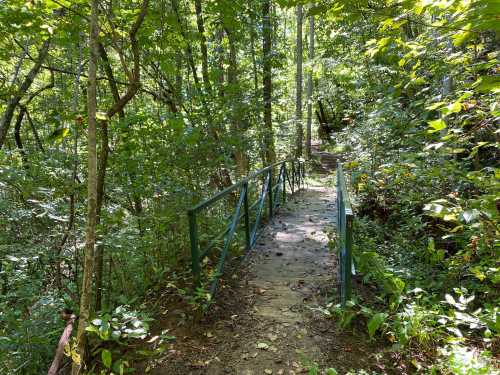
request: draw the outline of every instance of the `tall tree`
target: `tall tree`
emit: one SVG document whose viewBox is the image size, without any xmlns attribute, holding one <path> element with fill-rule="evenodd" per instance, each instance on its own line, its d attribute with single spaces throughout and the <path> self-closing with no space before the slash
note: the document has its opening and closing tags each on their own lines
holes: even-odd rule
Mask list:
<svg viewBox="0 0 500 375">
<path fill-rule="evenodd" d="M 86 355 L 86 329 L 89 319 L 91 307 L 92 283 L 94 264 L 94 253 L 96 238 L 97 204 L 97 160 L 96 135 L 97 91 L 97 61 L 99 52 L 98 47 L 99 26 L 98 19 L 98 14 L 99 0 L 92 0 L 91 5 L 90 30 L 89 38 L 90 46 L 90 54 L 88 72 L 87 107 L 88 115 L 88 128 L 87 132 L 88 144 L 87 211 L 87 221 L 85 251 L 83 276 L 81 293 L 80 298 L 80 307 L 78 328 L 76 338 L 77 351 L 79 356 L 79 361 L 74 361 L 72 368 L 72 375 L 77 375 L 81 374 L 84 368 L 84 363 Z"/>
<path fill-rule="evenodd" d="M 274 139 L 272 123 L 272 35 L 271 12 L 271 0 L 264 0 L 262 4 L 263 40 L 263 94 L 264 116 L 264 137 L 263 135 L 264 152 L 267 163 L 272 163 L 275 161 L 276 157 L 274 145 Z"/>
<path fill-rule="evenodd" d="M 309 159 L 311 156 L 311 150 L 312 128 L 312 104 L 313 82 L 313 72 L 314 50 L 314 31 L 315 25 L 314 16 L 310 14 L 309 19 L 309 40 L 308 57 L 309 69 L 307 79 L 307 116 L 306 139 L 306 154 Z"/>
<path fill-rule="evenodd" d="M 124 111 L 125 106 L 132 100 L 139 90 L 141 81 L 140 47 L 137 38 L 137 34 L 143 23 L 146 16 L 149 4 L 149 0 L 142 0 L 141 9 L 129 31 L 129 37 L 130 49 L 132 53 L 132 70 L 125 62 L 125 52 L 122 47 L 119 48 L 115 46 L 115 50 L 120 57 L 123 71 L 127 72 L 128 84 L 126 92 L 120 96 L 108 55 L 103 45 L 99 41 L 97 48 L 102 61 L 109 84 L 114 103 L 106 113 L 106 118 L 100 121 L 101 135 L 101 144 L 99 158 L 99 165 L 97 179 L 97 221 L 99 224 L 105 193 L 105 182 L 109 153 L 109 140 L 108 123 L 110 119 L 118 113 L 119 117 L 123 120 L 125 116 Z M 96 280 L 96 310 L 100 310 L 102 297 L 103 249 L 102 244 L 97 247 L 96 258 L 96 268 L 95 272 Z"/>
<path fill-rule="evenodd" d="M 301 157 L 303 152 L 303 136 L 302 113 L 302 83 L 303 79 L 302 68 L 302 57 L 303 53 L 302 42 L 302 5 L 298 4 L 296 11 L 297 15 L 296 44 L 296 113 L 295 117 L 296 127 L 296 148 L 295 152 L 297 157 Z"/>
<path fill-rule="evenodd" d="M 202 76 L 206 92 L 209 93 L 211 92 L 211 86 L 209 77 L 208 64 L 208 60 L 207 41 L 205 33 L 204 19 L 203 17 L 201 0 L 195 0 L 195 5 L 197 24 L 198 31 L 200 39 L 200 43 L 202 58 Z"/>
<path fill-rule="evenodd" d="M 238 87 L 238 68 L 237 51 L 236 38 L 234 34 L 233 29 L 228 26 L 225 29 L 229 44 L 229 58 L 228 83 L 230 86 L 229 92 L 231 93 L 231 103 L 232 115 L 231 113 L 232 130 L 234 137 L 239 140 L 236 146 L 235 154 L 236 170 L 237 175 L 242 176 L 246 175 L 248 171 L 248 158 L 245 149 L 242 135 L 245 130 L 242 125 L 241 117 L 241 100 L 240 91 Z"/>
</svg>

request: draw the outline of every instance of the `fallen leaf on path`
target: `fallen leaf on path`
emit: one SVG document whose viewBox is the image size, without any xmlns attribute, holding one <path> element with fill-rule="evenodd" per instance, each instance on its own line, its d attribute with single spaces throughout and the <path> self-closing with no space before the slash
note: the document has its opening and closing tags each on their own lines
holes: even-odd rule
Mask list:
<svg viewBox="0 0 500 375">
<path fill-rule="evenodd" d="M 270 369 L 266 369 L 264 370 L 265 374 L 268 374 L 269 375 L 273 373 L 274 372 Z"/>
<path fill-rule="evenodd" d="M 257 344 L 257 348 L 263 350 L 267 350 L 269 349 L 269 345 L 267 343 L 261 342 Z"/>
</svg>

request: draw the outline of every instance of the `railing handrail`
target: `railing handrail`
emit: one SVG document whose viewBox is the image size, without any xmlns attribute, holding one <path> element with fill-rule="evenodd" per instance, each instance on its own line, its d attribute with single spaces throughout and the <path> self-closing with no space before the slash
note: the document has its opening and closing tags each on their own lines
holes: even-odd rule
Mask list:
<svg viewBox="0 0 500 375">
<path fill-rule="evenodd" d="M 201 283 L 202 269 L 202 261 L 219 242 L 225 240 L 219 258 L 216 271 L 213 275 L 209 294 L 213 296 L 216 292 L 218 280 L 223 271 L 225 260 L 241 219 L 244 218 L 245 247 L 248 252 L 254 245 L 257 239 L 258 230 L 261 225 L 261 220 L 267 211 L 268 215 L 271 219 L 276 208 L 286 201 L 287 191 L 287 182 L 292 194 L 302 188 L 304 184 L 305 168 L 303 159 L 286 159 L 272 164 L 251 173 L 244 178 L 207 199 L 195 205 L 187 210 L 189 221 L 189 231 L 191 247 L 191 263 L 195 287 L 199 287 Z M 198 236 L 197 214 L 202 210 L 211 206 L 229 194 L 239 190 L 240 193 L 235 207 L 227 218 L 230 222 L 221 233 L 217 234 L 201 252 Z M 257 200 L 250 205 L 248 201 L 251 182 L 262 188 Z M 255 179 L 263 174 L 264 178 L 261 186 Z M 273 169 L 279 165 L 279 173 L 274 177 Z M 288 172 L 287 163 L 291 163 L 291 176 Z M 255 213 L 255 219 L 252 224 L 250 213 Z M 266 200 L 268 203 L 266 210 Z"/>
<path fill-rule="evenodd" d="M 339 185 L 341 193 L 342 198 L 346 212 L 346 215 L 352 215 L 352 208 L 346 183 L 343 168 L 340 162 L 337 162 L 337 166 Z"/>
<path fill-rule="evenodd" d="M 279 165 L 287 162 L 296 161 L 300 161 L 300 159 L 293 159 L 289 158 L 272 164 L 251 173 L 244 178 L 230 186 L 218 192 L 211 197 L 199 203 L 188 209 L 188 213 L 191 212 L 196 212 L 208 207 L 219 200 L 251 180 L 260 175 Z"/>
</svg>

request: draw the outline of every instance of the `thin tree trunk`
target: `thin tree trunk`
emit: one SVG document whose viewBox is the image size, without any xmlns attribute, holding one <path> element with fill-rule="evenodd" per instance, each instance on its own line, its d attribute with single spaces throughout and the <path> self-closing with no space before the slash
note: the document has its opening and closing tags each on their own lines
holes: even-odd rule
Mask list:
<svg viewBox="0 0 500 375">
<path fill-rule="evenodd" d="M 37 131 L 35 126 L 30 115 L 28 110 L 26 108 L 26 116 L 30 125 L 33 135 L 40 151 L 45 152 L 43 145 Z"/>
<path fill-rule="evenodd" d="M 240 107 L 239 103 L 241 103 L 239 92 L 239 88 L 236 87 L 238 83 L 238 78 L 237 76 L 238 72 L 237 51 L 235 38 L 232 30 L 228 27 L 225 28 L 229 43 L 229 63 L 228 76 L 229 92 L 231 93 L 232 125 L 232 129 L 233 135 L 239 139 L 235 152 L 236 170 L 237 175 L 241 177 L 246 175 L 248 171 L 248 158 L 245 152 L 244 141 L 244 136 L 243 138 L 244 131 L 240 117 Z"/>
<path fill-rule="evenodd" d="M 259 90 L 259 85 L 257 69 L 257 64 L 255 48 L 255 33 L 254 29 L 255 27 L 252 22 L 250 34 L 250 38 L 251 58 L 252 64 L 253 78 L 254 84 L 254 90 L 256 94 Z"/>
<path fill-rule="evenodd" d="M 307 117 L 306 140 L 306 154 L 309 159 L 311 156 L 311 151 L 312 129 L 312 104 L 313 82 L 313 72 L 314 50 L 314 16 L 311 15 L 309 18 L 309 43 L 308 56 L 309 68 L 307 86 Z"/>
<path fill-rule="evenodd" d="M 73 362 L 72 371 L 72 375 L 80 375 L 84 369 L 84 362 L 86 358 L 86 339 L 85 330 L 87 326 L 90 314 L 92 290 L 92 283 L 94 263 L 94 252 L 96 236 L 97 182 L 97 165 L 96 132 L 97 90 L 97 77 L 98 39 L 99 32 L 98 17 L 99 0 L 91 0 L 91 7 L 90 30 L 90 57 L 89 62 L 87 99 L 88 119 L 88 191 L 87 202 L 88 206 L 86 236 L 86 240 L 82 286 L 80 301 L 80 308 L 78 328 L 76 338 L 77 350 L 80 360 Z"/>
<path fill-rule="evenodd" d="M 272 39 L 271 12 L 271 0 L 264 0 L 262 7 L 263 29 L 263 94 L 264 116 L 264 133 L 263 138 L 264 148 L 264 152 L 266 156 L 266 161 L 269 165 L 274 162 L 276 158 L 274 143 L 274 137 L 272 123 Z"/>
<path fill-rule="evenodd" d="M 43 44 L 39 51 L 37 60 L 20 86 L 15 95 L 12 96 L 8 102 L 6 109 L 0 121 L 0 149 L 2 148 L 8 133 L 16 107 L 27 92 L 31 86 L 36 76 L 40 70 L 44 61 L 48 54 L 50 43 L 50 39 L 47 39 Z"/>
<path fill-rule="evenodd" d="M 218 61 L 217 65 L 218 75 L 218 83 L 219 87 L 218 94 L 219 98 L 223 98 L 224 96 L 224 83 L 225 79 L 224 74 L 224 68 L 223 64 L 224 60 L 224 52 L 223 45 L 224 31 L 225 30 L 221 29 L 217 32 L 217 42 L 218 46 L 217 49 Z"/>
<path fill-rule="evenodd" d="M 303 79 L 302 70 L 302 56 L 303 52 L 302 43 L 302 5 L 297 5 L 297 19 L 296 42 L 296 113 L 295 117 L 296 127 L 296 148 L 295 153 L 297 157 L 301 157 L 303 153 L 303 135 L 302 112 L 302 77 Z"/>
<path fill-rule="evenodd" d="M 149 0 L 143 0 L 141 7 L 141 11 L 138 15 L 129 33 L 130 46 L 132 51 L 133 73 L 129 78 L 128 89 L 124 95 L 120 96 L 109 60 L 106 51 L 103 46 L 98 43 L 97 48 L 99 54 L 104 64 L 104 68 L 106 73 L 112 94 L 115 102 L 107 112 L 108 119 L 100 121 L 101 129 L 101 143 L 99 157 L 99 163 L 97 177 L 97 190 L 96 223 L 100 222 L 105 190 L 105 181 L 109 152 L 109 145 L 108 122 L 117 112 L 120 118 L 124 119 L 124 108 L 136 94 L 140 86 L 140 71 L 141 67 L 140 62 L 139 47 L 136 35 L 143 23 L 149 6 Z M 95 260 L 95 269 L 96 302 L 95 307 L 96 311 L 100 311 L 102 304 L 102 290 L 104 249 L 101 243 L 97 248 Z"/>
<path fill-rule="evenodd" d="M 26 107 L 21 107 L 19 111 L 18 116 L 15 123 L 14 129 L 14 133 L 16 145 L 21 155 L 21 156 L 23 163 L 24 168 L 28 170 L 29 166 L 25 150 L 22 142 L 21 135 L 21 128 L 26 112 Z"/>
<path fill-rule="evenodd" d="M 71 107 L 72 112 L 75 116 L 74 134 L 73 145 L 73 166 L 71 182 L 72 186 L 72 190 L 69 197 L 70 201 L 69 208 L 69 220 L 62 238 L 56 249 L 56 254 L 57 258 L 56 265 L 56 283 L 59 290 L 63 290 L 62 280 L 61 261 L 60 257 L 63 249 L 68 239 L 74 224 L 75 218 L 75 209 L 77 185 L 78 181 L 77 177 L 78 165 L 78 129 L 83 125 L 83 119 L 79 116 L 76 115 L 78 103 L 80 80 L 83 68 L 82 46 L 79 40 L 78 46 L 79 46 L 78 66 L 73 88 L 72 109 Z"/>
<path fill-rule="evenodd" d="M 205 88 L 206 92 L 209 93 L 211 92 L 211 86 L 209 76 L 208 67 L 208 63 L 207 40 L 205 35 L 204 18 L 203 20 L 202 7 L 201 0 L 195 0 L 195 6 L 198 30 L 200 38 L 200 43 L 202 59 L 202 75 Z"/>
</svg>

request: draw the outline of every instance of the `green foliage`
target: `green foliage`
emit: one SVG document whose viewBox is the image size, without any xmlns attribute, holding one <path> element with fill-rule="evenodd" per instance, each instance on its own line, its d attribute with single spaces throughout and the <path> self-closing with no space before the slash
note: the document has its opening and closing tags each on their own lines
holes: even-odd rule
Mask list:
<svg viewBox="0 0 500 375">
<path fill-rule="evenodd" d="M 164 331 L 159 335 L 152 336 L 149 324 L 152 320 L 147 314 L 141 312 L 130 310 L 130 306 L 119 306 L 114 310 L 112 314 L 105 314 L 94 318 L 86 329 L 89 334 L 89 339 L 91 348 L 91 352 L 95 359 L 92 361 L 93 365 L 89 373 L 108 374 L 117 374 L 130 373 L 133 369 L 130 368 L 130 364 L 142 358 L 151 358 L 156 357 L 165 351 L 167 343 L 176 338 Z M 123 354 L 122 348 L 125 347 L 139 347 L 131 353 Z M 147 342 L 147 346 L 139 344 L 141 342 Z M 69 356 L 73 355 L 71 351 L 66 353 Z"/>
</svg>

